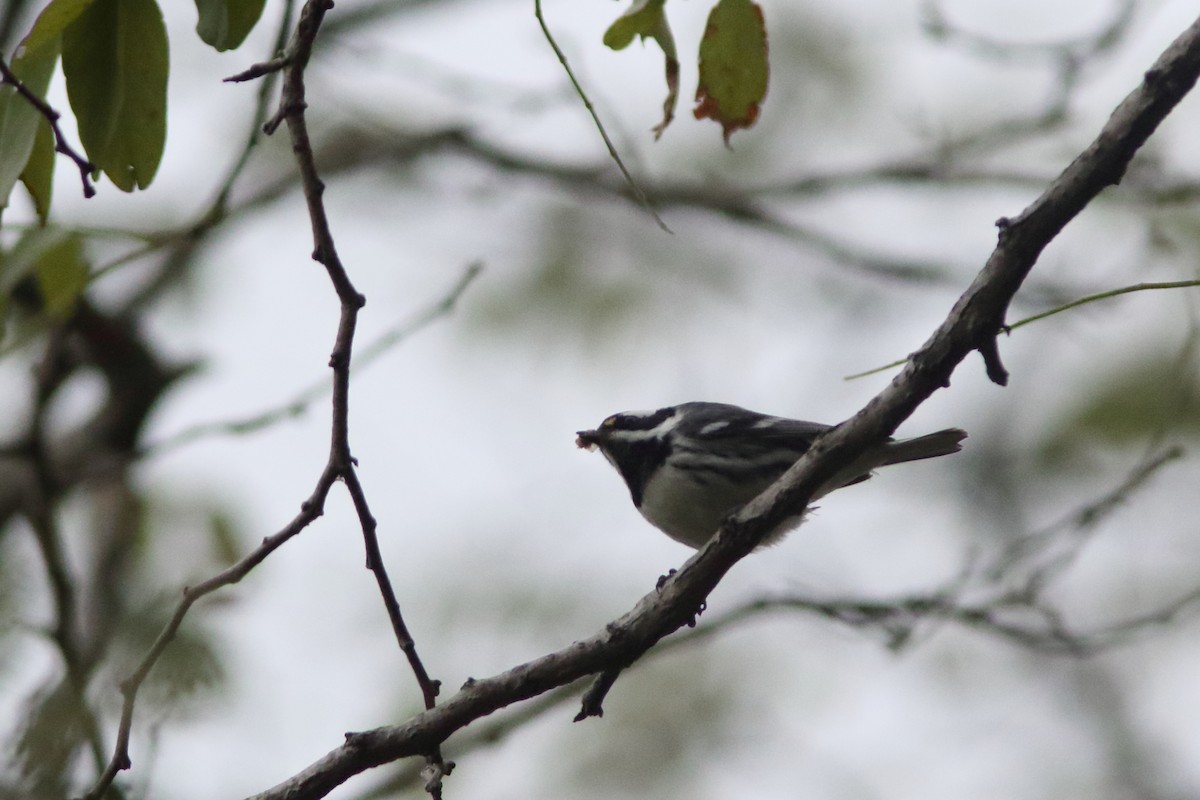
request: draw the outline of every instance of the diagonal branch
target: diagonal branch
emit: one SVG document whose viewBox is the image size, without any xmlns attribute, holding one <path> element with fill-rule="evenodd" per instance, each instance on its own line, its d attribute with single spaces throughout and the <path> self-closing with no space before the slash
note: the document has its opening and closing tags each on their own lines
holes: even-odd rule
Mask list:
<svg viewBox="0 0 1200 800">
<path fill-rule="evenodd" d="M 1141 84 L 1119 105 L 1095 141 L 1019 216 L 1001 221 L 999 243 L 987 263 L 935 333 L 892 382 L 860 412 L 818 441 L 783 477 L 725 523 L 715 537 L 659 588 L 642 598 L 632 610 L 590 637 L 489 678 L 470 681 L 448 700 L 397 725 L 346 735 L 346 742 L 283 783 L 257 796 L 255 800 L 321 798 L 352 776 L 389 761 L 430 752 L 454 732 L 499 709 L 582 677 L 630 664 L 661 639 L 688 623 L 726 572 L 780 522 L 804 507 L 815 488 L 870 445 L 891 434 L 924 400 L 949 383 L 953 370 L 972 350 L 982 351 L 990 377 L 1001 385 L 1007 377 L 995 346 L 1008 306 L 1043 249 L 1103 188 L 1118 181 L 1135 153 L 1194 84 L 1200 71 L 1200 23 L 1199 19 L 1172 43 L 1148 72 Z"/>
</svg>

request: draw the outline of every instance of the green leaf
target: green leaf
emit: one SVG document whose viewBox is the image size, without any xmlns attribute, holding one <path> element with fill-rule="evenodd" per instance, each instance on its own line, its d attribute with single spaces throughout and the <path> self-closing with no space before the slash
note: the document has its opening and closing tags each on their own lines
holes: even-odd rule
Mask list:
<svg viewBox="0 0 1200 800">
<path fill-rule="evenodd" d="M 195 0 L 199 16 L 196 32 L 203 41 L 219 51 L 235 49 L 240 46 L 260 18 L 265 4 L 265 0 Z"/>
<path fill-rule="evenodd" d="M 27 702 L 12 754 L 24 796 L 35 797 L 61 797 L 69 794 L 66 776 L 70 774 L 71 764 L 86 741 L 86 726 L 77 693 L 65 678 L 55 685 L 43 687 Z"/>
<path fill-rule="evenodd" d="M 603 38 L 604 44 L 614 50 L 623 50 L 637 37 L 654 39 L 664 53 L 666 78 L 668 93 L 663 105 L 664 119 L 653 128 L 655 139 L 659 138 L 673 119 L 679 92 L 679 63 L 674 39 L 665 14 L 665 0 L 636 0 L 606 31 Z"/>
<path fill-rule="evenodd" d="M 220 508 L 214 508 L 209 514 L 209 527 L 212 549 L 218 563 L 224 568 L 237 562 L 242 556 L 242 546 L 235 521 L 227 511 Z"/>
<path fill-rule="evenodd" d="M 90 269 L 85 256 L 82 237 L 76 232 L 53 228 L 36 228 L 27 230 L 0 263 L 0 292 L 6 299 L 15 287 L 30 276 L 36 279 L 44 313 L 50 317 L 61 318 L 69 314 L 90 278 Z"/>
<path fill-rule="evenodd" d="M 59 39 L 65 29 L 79 17 L 96 0 L 52 0 L 39 15 L 26 38 L 21 42 L 21 47 L 31 50 L 37 50 L 52 43 L 57 50 Z"/>
<path fill-rule="evenodd" d="M 49 123 L 43 118 L 39 123 L 32 151 L 20 178 L 33 200 L 36 212 L 42 225 L 46 224 L 51 204 L 56 151 L 53 131 Z"/>
<path fill-rule="evenodd" d="M 0 254 L 0 295 L 7 297 L 22 280 L 34 272 L 36 261 L 42 249 L 52 237 L 62 235 L 59 231 L 47 229 L 27 229 L 10 249 Z"/>
<path fill-rule="evenodd" d="M 722 125 L 726 146 L 734 130 L 751 127 L 758 118 L 761 103 L 766 93 L 769 73 L 766 30 L 761 8 L 750 0 L 720 0 L 710 13 L 700 47 L 700 78 L 696 95 L 697 105 L 693 112 L 697 119 L 710 118 Z"/>
<path fill-rule="evenodd" d="M 19 95 L 14 87 L 7 85 L 0 87 L 0 209 L 6 207 L 13 188 L 25 169 L 35 148 L 40 121 L 45 124 L 44 116 L 25 98 Z M 57 37 L 39 47 L 33 48 L 23 45 L 9 67 L 29 90 L 39 97 L 44 97 L 59 56 Z"/>
<path fill-rule="evenodd" d="M 123 192 L 147 187 L 152 180 L 162 157 L 166 132 L 166 90 L 168 71 L 168 44 L 161 12 L 154 0 L 96 0 L 63 32 L 63 66 L 69 100 L 77 119 L 80 138 L 89 157 Z"/>
<path fill-rule="evenodd" d="M 33 198 L 39 218 L 44 225 L 49 212 L 55 152 L 52 129 L 42 115 L 10 87 L 4 87 L 0 93 L 0 209 L 5 205 L 17 178 L 23 182 Z M 11 65 L 13 71 L 34 93 L 43 98 L 61 50 L 61 37 L 64 30 L 89 8 L 95 0 L 51 0 L 38 16 L 26 37 L 21 41 Z M 32 127 L 26 124 L 29 119 L 33 120 Z"/>
<path fill-rule="evenodd" d="M 82 239 L 76 234 L 70 233 L 58 237 L 42 251 L 34 266 L 34 272 L 37 278 L 44 305 L 44 313 L 58 319 L 66 318 L 73 310 L 76 302 L 88 283 L 90 271 L 84 256 Z"/>
<path fill-rule="evenodd" d="M 659 26 L 665 23 L 665 0 L 635 0 L 632 4 L 606 31 L 603 38 L 604 44 L 614 50 L 621 50 L 628 46 L 637 35 L 643 38 L 654 37 Z"/>
<path fill-rule="evenodd" d="M 1067 412 L 1053 434 L 1040 444 L 1040 456 L 1046 464 L 1056 465 L 1071 461 L 1095 446 L 1143 450 L 1147 443 L 1165 437 L 1170 441 L 1200 437 L 1200 381 L 1191 351 L 1173 359 L 1164 354 L 1153 354 L 1125 368 L 1116 368 L 1105 383 L 1079 392 L 1080 402 Z"/>
</svg>

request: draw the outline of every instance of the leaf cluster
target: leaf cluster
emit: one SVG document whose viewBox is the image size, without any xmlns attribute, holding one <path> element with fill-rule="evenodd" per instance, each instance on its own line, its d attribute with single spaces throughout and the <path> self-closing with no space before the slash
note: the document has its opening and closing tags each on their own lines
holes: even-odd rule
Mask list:
<svg viewBox="0 0 1200 800">
<path fill-rule="evenodd" d="M 50 211 L 55 151 L 67 153 L 69 147 L 57 125 L 59 114 L 45 104 L 47 88 L 60 59 L 68 97 L 87 162 L 81 162 L 87 192 L 87 173 L 104 175 L 118 188 L 126 192 L 148 188 L 160 165 L 166 138 L 169 45 L 161 9 L 155 0 L 51 0 L 37 17 L 6 68 L 0 98 L 0 210 L 7 206 L 14 186 L 19 180 L 27 189 L 44 224 Z M 196 0 L 199 17 L 197 32 L 202 40 L 220 52 L 241 45 L 262 14 L 265 0 Z"/>
<path fill-rule="evenodd" d="M 699 47 L 699 77 L 694 114 L 697 119 L 709 118 L 721 125 L 726 145 L 734 131 L 753 126 L 759 116 L 761 104 L 766 94 L 769 74 L 767 31 L 761 7 L 750 0 L 719 0 L 710 12 Z M 652 129 L 656 138 L 660 137 L 673 120 L 678 99 L 680 65 L 675 42 L 666 14 L 666 0 L 634 0 L 628 9 L 608 28 L 603 37 L 604 44 L 615 50 L 624 49 L 637 37 L 654 40 L 664 53 L 667 94 L 663 104 L 663 120 Z"/>
</svg>

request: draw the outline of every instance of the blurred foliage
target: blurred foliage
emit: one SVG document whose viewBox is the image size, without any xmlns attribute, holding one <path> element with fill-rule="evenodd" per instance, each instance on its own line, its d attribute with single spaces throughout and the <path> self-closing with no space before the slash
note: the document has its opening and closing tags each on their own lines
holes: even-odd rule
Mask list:
<svg viewBox="0 0 1200 800">
<path fill-rule="evenodd" d="M 667 315 L 678 312 L 714 293 L 724 294 L 727 301 L 740 297 L 744 287 L 735 258 L 719 250 L 706 250 L 693 243 L 672 238 L 665 240 L 649 227 L 627 231 L 619 240 L 611 237 L 612 220 L 602 207 L 585 213 L 574 207 L 557 206 L 547 210 L 532 242 L 530 262 L 513 278 L 494 284 L 493 290 L 473 302 L 475 313 L 466 320 L 475 334 L 490 338 L 500 335 L 525 342 L 529 336 L 541 347 L 582 348 L 592 353 L 610 351 L 644 335 L 647 329 L 661 329 Z"/>
<path fill-rule="evenodd" d="M 564 738 L 548 761 L 561 767 L 559 776 L 548 776 L 552 786 L 558 782 L 557 793 L 583 798 L 686 796 L 687 776 L 698 782 L 705 774 L 699 767 L 711 759 L 713 753 L 727 752 L 742 743 L 744 726 L 753 724 L 742 716 L 745 708 L 741 695 L 730 690 L 740 678 L 737 665 L 714 657 L 712 648 L 698 648 L 641 663 L 622 676 L 620 687 L 607 701 L 604 719 L 586 721 L 587 731 L 572 731 L 572 735 Z M 586 747 L 579 747 L 579 738 L 586 739 Z"/>
<path fill-rule="evenodd" d="M 144 701 L 147 714 L 177 718 L 192 716 L 200 707 L 207 707 L 219 697 L 228 677 L 224 668 L 218 641 L 209 625 L 198 619 L 194 624 L 181 628 L 152 671 L 139 697 L 139 707 Z M 177 600 L 177 594 L 171 593 L 152 598 L 144 606 L 131 610 L 124 619 L 120 630 L 114 638 L 110 662 L 116 668 L 108 677 L 110 683 L 123 680 L 144 657 L 167 622 Z"/>
<path fill-rule="evenodd" d="M 74 781 L 83 763 L 99 752 L 107 759 L 108 743 L 91 738 L 113 730 L 120 713 L 121 695 L 113 691 L 143 658 L 173 612 L 181 584 L 226 565 L 240 538 L 234 515 L 219 501 L 196 497 L 158 495 L 149 503 L 119 487 L 99 488 L 86 502 L 67 504 L 69 518 L 79 513 L 97 520 L 90 539 L 75 543 L 80 550 L 71 560 L 83 567 L 71 575 L 78 600 L 77 636 L 64 652 L 72 652 L 72 678 L 63 674 L 60 666 L 25 703 L 23 718 L 10 733 L 18 738 L 9 766 L 17 771 L 16 785 L 30 797 L 62 797 L 79 788 Z M 218 640 L 206 620 L 198 618 L 179 631 L 148 678 L 139 699 L 139 715 L 144 720 L 186 718 L 218 697 L 227 682 Z M 0 637 L 6 653 L 22 653 L 35 644 L 26 637 L 45 610 L 37 595 L 11 596 L 24 582 L 17 564 L 26 559 L 0 559 Z M 7 538 L 0 542 L 6 556 L 16 549 Z M 59 632 L 45 632 L 47 640 L 58 642 Z M 87 697 L 88 707 L 80 706 L 80 697 Z M 26 567 L 40 567 L 34 559 Z"/>
<path fill-rule="evenodd" d="M 612 170 L 585 143 L 566 167 L 541 154 L 546 142 L 508 150 L 509 141 L 539 120 L 519 115 L 481 122 L 480 108 L 455 96 L 452 122 L 428 138 L 357 111 L 388 99 L 389 113 L 411 125 L 441 125 L 421 104 L 381 86 L 369 57 L 361 74 L 337 71 L 311 102 L 322 177 L 354 212 L 408 235 L 430 218 L 461 218 L 463 170 L 445 153 L 465 154 L 495 188 L 474 198 L 479 219 L 528 195 L 510 191 L 518 181 L 544 189 L 519 216 L 528 222 L 479 239 L 522 255 L 490 271 L 461 326 L 490 344 L 571 354 L 620 351 L 623 372 L 649 355 L 689 353 L 736 391 L 752 358 L 780 392 L 802 393 L 812 374 L 794 367 L 816 349 L 825 367 L 869 331 L 917 309 L 926 285 L 905 284 L 902 269 L 846 274 L 860 240 L 885 264 L 954 260 L 966 277 L 977 262 L 946 254 L 968 189 L 981 209 L 1013 202 L 1012 188 L 1043 183 L 1012 146 L 1035 136 L 1052 151 L 1075 153 L 1074 134 L 1054 115 L 1012 121 L 1007 97 L 977 92 L 978 136 L 955 140 L 964 110 L 938 107 L 917 93 L 880 108 L 863 102 L 890 93 L 894 53 L 879 29 L 866 38 L 832 5 L 781 4 L 771 18 L 771 106 L 732 155 L 680 136 L 642 157 L 656 205 L 681 223 L 675 237 L 663 236 L 607 177 Z M 141 235 L 105 269 L 96 267 L 94 229 L 38 226 L 49 212 L 48 131 L 7 93 L 0 96 L 0 147 L 21 145 L 0 155 L 0 189 L 25 175 L 38 203 L 26 228 L 6 237 L 0 267 L 0 320 L 6 327 L 2 356 L 24 343 L 21 383 L 5 386 L 6 399 L 38 397 L 32 422 L 6 445 L 4 457 L 33 459 L 39 445 L 88 445 L 49 494 L 68 557 L 62 567 L 75 594 L 78 642 L 56 633 L 44 554 L 13 544 L 31 539 L 16 507 L 0 523 L 0 671 L 11 674 L 34 647 L 54 650 L 55 666 L 36 679 L 11 727 L 0 797 L 63 796 L 79 772 L 93 773 L 94 750 L 108 755 L 120 697 L 113 689 L 141 660 L 178 602 L 179 588 L 234 563 L 246 550 L 238 513 L 221 497 L 174 493 L 152 482 L 139 435 L 173 373 L 155 359 L 179 345 L 161 300 L 177 300 L 212 263 L 203 257 L 213 237 L 263 219 L 252 212 L 275 203 L 297 205 L 297 186 L 282 137 L 265 148 L 230 137 L 229 153 L 195 152 L 187 197 L 212 187 L 219 199 L 195 219 L 175 219 Z M 604 719 L 547 745 L 556 795 L 679 795 L 713 754 L 743 742 L 756 721 L 747 717 L 742 677 L 703 649 L 641 663 L 621 679 Z M 93 5 L 101 38 L 84 21 L 68 36 L 68 88 L 90 153 L 103 152 L 121 187 L 144 186 L 157 168 L 165 122 L 166 45 L 156 5 L 148 0 L 104 0 Z M 1079 385 L 1065 411 L 1028 404 L 1010 410 L 1013 426 L 1059 415 L 1042 448 L 1044 471 L 1095 446 L 1132 447 L 1200 434 L 1200 385 L 1193 348 L 1177 356 L 1159 350 L 1136 362 L 1098 356 Z M 489 655 L 557 643 L 594 618 L 595 600 L 569 572 L 559 585 L 550 579 L 505 586 L 478 580 L 467 589 L 426 600 L 419 622 L 472 665 Z M 137 737 L 157 720 L 198 715 L 219 698 L 229 678 L 212 616 L 194 611 L 151 673 L 138 709 Z M 1146 240 L 1168 256 L 1160 268 L 1194 270 L 1200 248 L 1195 180 L 1165 200 L 1162 172 L 1132 183 L 1120 213 L 1146 226 Z M 264 9 L 261 0 L 197 0 L 199 36 L 218 51 L 239 45 Z M 820 312 L 821 305 L 843 308 L 838 327 L 826 341 L 816 325 L 775 330 L 753 341 L 737 340 L 706 312 L 714 308 L 751 321 Z M 339 3 L 325 33 L 351 47 L 418 2 Z M 55 424 L 54 397 L 77 394 L 73 379 L 101 374 L 101 411 L 68 430 Z M 605 43 L 617 47 L 640 35 L 663 39 L 662 1 L 640 0 L 632 8 L 649 16 L 613 24 Z M 128 448 L 116 447 L 100 423 L 136 405 Z M 927 140 L 898 136 L 893 117 L 934 115 Z M 864 166 L 825 157 L 879 138 Z M 828 244 L 798 228 L 809 213 L 841 237 Z M 457 559 L 465 574 L 480 575 L 511 553 L 502 548 L 476 563 Z M 237 160 L 238 145 L 259 172 L 218 174 L 213 164 Z M 133 369 L 104 369 L 103 358 L 121 351 L 145 357 Z M 38 33 L 46 47 L 73 19 L 51 14 Z M 114 41 L 113 23 L 130 14 L 142 38 Z M 114 68 L 130 57 L 155 79 L 149 87 Z M 150 91 L 135 114 L 114 99 L 131 87 Z M 407 246 L 390 237 L 380 263 L 408 262 Z M 976 485 L 992 499 L 1005 489 L 989 466 Z M 72 653 L 85 685 L 72 689 L 61 663 Z M 996 503 L 1019 517 L 1020 485 Z M 522 536 L 486 511 L 488 533 Z M 88 286 L 97 274 L 116 275 L 122 290 Z M 340 124 L 327 109 L 342 101 L 354 122 Z M 448 261 L 451 242 L 439 241 L 430 250 Z M 787 360 L 763 354 L 776 345 L 792 349 Z M 312 74 L 320 76 L 328 51 L 317 50 Z M 226 284 L 213 293 L 235 298 L 243 287 Z M 58 3 L 53 8 L 82 13 L 84 2 Z M 397 214 L 396 194 L 419 201 Z M 454 66 L 469 80 L 474 65 L 465 58 Z M 973 525 L 983 502 L 966 498 Z M 352 171 L 375 182 L 340 183 Z M 270 305 L 291 297 L 276 285 Z M 148 224 L 130 212 L 129 229 Z M 754 74 L 765 91 L 766 64 Z M 604 87 L 619 98 L 632 87 Z M 503 95 L 488 83 L 479 95 Z"/>
<path fill-rule="evenodd" d="M 1148 217 L 1148 243 L 1158 252 L 1181 262 L 1200 265 L 1200 210 L 1196 206 L 1193 195 L 1184 194 L 1178 203 L 1163 204 L 1150 210 Z M 1194 276 L 1200 277 L 1200 266 L 1193 271 Z"/>
<path fill-rule="evenodd" d="M 486 296 L 479 320 L 486 330 L 513 328 L 521 330 L 559 328 L 559 321 L 565 317 L 573 318 L 576 327 L 586 330 L 601 331 L 627 323 L 630 318 L 645 314 L 648 298 L 637 289 L 642 280 L 637 274 L 622 276 L 612 261 L 586 263 L 587 256 L 595 250 L 590 241 L 598 233 L 588 216 L 573 208 L 561 207 L 547 213 L 542 233 L 534 238 L 540 249 L 530 265 L 515 281 Z"/>
<path fill-rule="evenodd" d="M 71 778 L 78 761 L 78 751 L 87 746 L 87 726 L 77 690 L 66 677 L 57 676 L 25 702 L 26 707 L 18 729 L 18 736 L 14 756 L 20 775 L 20 785 L 30 798 L 55 798 L 68 796 Z"/>
<path fill-rule="evenodd" d="M 84 258 L 82 238 L 74 233 L 59 231 L 59 235 L 39 253 L 34 264 L 34 270 L 42 302 L 42 310 L 52 318 L 61 320 L 69 316 L 87 285 L 91 269 Z"/>
<path fill-rule="evenodd" d="M 91 278 L 91 269 L 85 249 L 85 238 L 77 232 L 55 227 L 26 229 L 11 249 L 0 248 L 0 355 L 21 343 L 43 334 L 70 315 Z"/>
<path fill-rule="evenodd" d="M 1049 466 L 1077 459 L 1096 447 L 1113 447 L 1144 450 L 1149 442 L 1167 440 L 1173 442 L 1183 438 L 1194 440 L 1200 436 L 1200 368 L 1196 356 L 1196 339 L 1192 338 L 1181 355 L 1171 358 L 1160 353 L 1110 371 L 1101 378 L 1103 382 L 1087 391 L 1078 394 L 1076 404 L 1065 410 L 1060 422 L 1040 445 L 1042 459 Z"/>
<path fill-rule="evenodd" d="M 9 196 L 18 179 L 25 173 L 32 154 L 38 153 L 37 166 L 44 167 L 44 149 L 37 149 L 39 125 L 49 126 L 33 105 L 17 93 L 14 87 L 3 84 L 0 88 L 0 149 L 0 212 L 8 205 Z M 11 71 L 35 95 L 44 97 L 59 54 L 57 41 L 42 48 L 26 47 L 10 63 Z M 38 189 L 35 194 L 48 193 L 46 177 L 39 173 L 39 180 L 33 181 Z"/>
<path fill-rule="evenodd" d="M 197 33 L 203 41 L 219 51 L 235 49 L 240 46 L 261 17 L 265 4 L 265 0 L 195 0 L 199 16 L 197 24 Z"/>
</svg>

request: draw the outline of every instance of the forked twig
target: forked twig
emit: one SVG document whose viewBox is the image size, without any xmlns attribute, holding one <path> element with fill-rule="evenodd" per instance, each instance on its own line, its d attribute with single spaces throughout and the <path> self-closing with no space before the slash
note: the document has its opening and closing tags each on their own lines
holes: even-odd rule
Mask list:
<svg viewBox="0 0 1200 800">
<path fill-rule="evenodd" d="M 45 118 L 52 128 L 55 140 L 55 151 L 71 159 L 76 164 L 80 171 L 84 197 L 91 198 L 97 193 L 91 181 L 91 174 L 97 170 L 96 166 L 72 147 L 63 133 L 59 124 L 60 114 L 29 88 L 12 72 L 8 64 L 0 57 L 0 84 L 9 84 Z"/>
<path fill-rule="evenodd" d="M 264 129 L 269 133 L 286 121 L 303 186 L 314 240 L 313 258 L 325 268 L 340 302 L 341 313 L 329 364 L 333 372 L 332 427 L 329 457 L 316 486 L 299 513 L 282 531 L 268 538 L 241 561 L 194 587 L 186 588 L 174 614 L 132 675 L 122 685 L 124 700 L 113 757 L 85 799 L 100 800 L 119 772 L 131 766 L 128 747 L 137 693 L 196 600 L 221 587 L 239 581 L 271 553 L 322 515 L 326 498 L 333 485 L 340 480 L 346 484 L 362 528 L 367 565 L 376 578 L 396 638 L 415 675 L 427 709 L 434 707 L 440 684 L 428 675 L 405 623 L 380 554 L 375 522 L 357 474 L 349 442 L 349 398 L 351 358 L 358 314 L 366 300 L 354 287 L 337 253 L 323 201 L 323 184 L 319 177 L 305 119 L 304 69 L 325 13 L 333 6 L 331 0 L 309 0 L 301 12 L 296 34 L 289 46 L 279 109 Z M 453 767 L 442 760 L 438 742 L 423 752 L 440 777 Z M 431 795 L 440 798 L 440 781 L 431 780 Z"/>
</svg>

